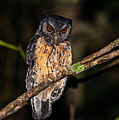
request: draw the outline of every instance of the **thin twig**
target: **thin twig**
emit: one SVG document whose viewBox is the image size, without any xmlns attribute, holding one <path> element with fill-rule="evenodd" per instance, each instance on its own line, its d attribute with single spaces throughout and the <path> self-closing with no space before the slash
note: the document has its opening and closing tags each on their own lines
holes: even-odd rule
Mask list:
<svg viewBox="0 0 119 120">
<path fill-rule="evenodd" d="M 84 64 L 85 70 L 86 70 L 95 66 L 103 63 L 110 60 L 111 59 L 115 57 L 119 56 L 119 50 L 116 50 L 112 52 L 102 56 L 86 64 Z M 80 72 L 79 71 L 79 73 L 80 73 Z"/>
<path fill-rule="evenodd" d="M 24 52 L 21 46 L 20 45 L 18 46 L 13 45 L 9 43 L 5 42 L 1 40 L 0 41 L 0 45 L 7 48 L 12 49 L 12 50 L 20 52 L 20 54 L 25 61 L 25 57 L 26 57 Z"/>
<path fill-rule="evenodd" d="M 16 46 L 5 42 L 1 40 L 0 41 L 0 45 L 8 48 L 16 51 L 19 51 L 19 48 Z"/>
<path fill-rule="evenodd" d="M 113 49 L 118 46 L 119 46 L 119 38 L 117 39 L 106 46 L 100 50 L 86 57 L 81 61 L 79 62 L 82 64 L 87 63 L 85 62 L 89 62 L 104 54 L 111 51 Z"/>
</svg>

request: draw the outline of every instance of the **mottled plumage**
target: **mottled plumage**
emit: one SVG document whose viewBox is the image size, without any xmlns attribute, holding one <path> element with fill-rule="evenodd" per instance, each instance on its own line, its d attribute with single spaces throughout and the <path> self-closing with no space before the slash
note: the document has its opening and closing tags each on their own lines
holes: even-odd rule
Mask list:
<svg viewBox="0 0 119 120">
<path fill-rule="evenodd" d="M 67 68 L 71 66 L 72 60 L 71 47 L 70 43 L 71 27 L 72 20 L 63 17 L 57 16 L 49 16 L 48 15 L 41 17 L 41 18 L 39 27 L 34 36 L 30 41 L 27 48 L 26 53 L 28 68 L 26 79 L 26 86 L 27 90 L 29 90 L 41 83 L 43 83 L 41 82 L 48 79 L 44 79 L 49 75 L 53 75 L 52 76 L 57 79 L 57 73 L 64 71 L 62 70 L 67 70 Z M 64 78 L 47 88 L 31 99 L 31 102 L 33 114 L 34 119 L 44 119 L 48 117 L 51 113 L 52 109 L 52 103 L 56 101 L 61 96 L 66 84 L 66 78 Z"/>
</svg>

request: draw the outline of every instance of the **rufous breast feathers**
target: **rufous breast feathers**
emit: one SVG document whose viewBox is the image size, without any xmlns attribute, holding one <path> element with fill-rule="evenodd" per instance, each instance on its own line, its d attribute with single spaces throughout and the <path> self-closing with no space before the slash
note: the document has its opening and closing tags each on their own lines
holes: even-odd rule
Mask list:
<svg viewBox="0 0 119 120">
<path fill-rule="evenodd" d="M 58 71 L 59 72 L 62 72 L 62 70 L 66 70 L 71 64 L 72 62 L 71 47 L 65 43 L 61 43 L 57 46 L 55 45 L 54 47 L 56 48 L 54 48 L 45 41 L 44 38 L 39 38 L 36 44 L 35 57 L 34 55 L 35 59 L 35 67 L 36 71 L 40 72 L 38 73 L 39 77 L 37 78 L 41 79 L 42 77 L 42 80 L 46 78 L 44 77 L 47 77 L 47 75 L 52 74 L 56 79 Z"/>
</svg>

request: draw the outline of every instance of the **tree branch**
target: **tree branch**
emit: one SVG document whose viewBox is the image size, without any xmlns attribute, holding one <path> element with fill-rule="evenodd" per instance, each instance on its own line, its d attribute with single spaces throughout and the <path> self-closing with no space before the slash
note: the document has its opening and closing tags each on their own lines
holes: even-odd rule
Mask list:
<svg viewBox="0 0 119 120">
<path fill-rule="evenodd" d="M 74 76 L 73 76 L 69 78 L 69 82 L 67 83 L 68 85 L 66 86 L 75 88 L 79 85 L 78 84 L 87 82 L 91 80 L 95 77 L 96 77 L 105 72 L 113 67 L 118 65 L 119 64 L 119 60 L 117 57 L 117 59 L 100 68 L 100 69 L 95 72 L 94 72 L 90 75 L 86 77 L 83 77 L 78 79 Z"/>
<path fill-rule="evenodd" d="M 47 88 L 48 86 L 49 88 L 51 84 L 53 84 L 59 80 L 65 77 L 71 76 L 72 75 L 74 76 L 80 73 L 81 72 L 83 72 L 95 66 L 103 63 L 110 60 L 111 59 L 117 56 L 119 56 L 119 50 L 116 50 L 109 53 L 110 50 L 111 52 L 111 50 L 119 45 L 119 39 L 118 39 L 113 42 L 112 42 L 108 45 L 102 49 L 88 56 L 81 61 L 75 64 L 75 66 L 72 65 L 69 70 L 61 72 L 60 71 L 57 75 L 57 79 L 53 78 L 53 76 L 51 75 L 47 75 L 49 76 L 45 79 L 47 79 L 46 81 L 48 82 L 43 82 L 36 87 L 27 92 L 24 93 L 15 100 L 10 103 L 2 109 L 0 111 L 0 119 L 2 119 L 9 115 L 14 113 L 23 107 L 29 99 L 36 95 L 40 92 Z M 49 78 L 53 80 L 51 81 L 47 81 Z M 73 72 L 74 68 L 73 67 L 78 67 L 76 68 L 75 68 L 75 72 L 74 70 Z M 81 66 L 81 68 L 79 71 L 79 66 Z"/>
<path fill-rule="evenodd" d="M 117 39 L 106 46 L 100 50 L 84 58 L 80 63 L 83 64 L 87 62 L 89 62 L 102 55 L 108 52 L 109 52 L 116 47 L 119 46 L 119 38 Z"/>
</svg>

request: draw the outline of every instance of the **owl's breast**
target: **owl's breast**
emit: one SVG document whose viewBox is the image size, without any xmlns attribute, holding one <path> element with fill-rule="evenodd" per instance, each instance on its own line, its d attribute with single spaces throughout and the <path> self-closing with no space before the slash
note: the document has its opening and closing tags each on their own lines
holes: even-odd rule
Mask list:
<svg viewBox="0 0 119 120">
<path fill-rule="evenodd" d="M 39 75 L 38 73 L 37 78 L 38 79 L 42 80 L 46 78 L 49 74 L 56 78 L 57 77 L 57 73 L 67 69 L 71 64 L 72 62 L 71 48 L 69 45 L 68 47 L 66 43 L 60 43 L 58 46 L 54 45 L 54 47 L 53 47 L 46 42 L 40 38 L 39 37 L 36 47 L 35 54 L 34 65 L 35 63 L 34 67 L 36 71 L 38 71 Z"/>
<path fill-rule="evenodd" d="M 48 67 L 48 71 L 51 75 L 51 72 L 56 78 L 57 73 L 64 71 L 62 70 L 67 70 L 68 66 L 69 68 L 72 62 L 71 48 L 68 48 L 66 43 L 60 43 L 57 47 L 55 44 L 55 49 L 53 49 L 51 54 L 48 59 L 48 65 L 47 63 Z"/>
</svg>

